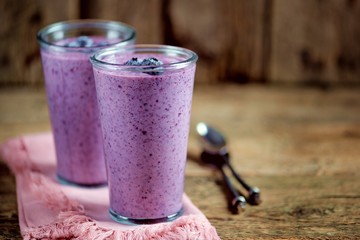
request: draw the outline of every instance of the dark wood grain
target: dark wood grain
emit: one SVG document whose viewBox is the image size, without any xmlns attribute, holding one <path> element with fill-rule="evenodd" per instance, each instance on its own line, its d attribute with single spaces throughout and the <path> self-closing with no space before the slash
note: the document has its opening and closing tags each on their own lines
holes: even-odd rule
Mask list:
<svg viewBox="0 0 360 240">
<path fill-rule="evenodd" d="M 0 239 L 21 239 L 20 231 L 18 221 L 17 205 L 16 196 L 16 188 L 14 176 L 12 175 L 10 171 L 4 163 L 0 161 L 0 197 L 1 201 L 0 208 Z"/>
<path fill-rule="evenodd" d="M 0 85 L 38 85 L 43 83 L 40 55 L 38 45 L 36 38 L 36 33 L 43 27 L 54 22 L 77 18 L 79 17 L 78 0 L 56 0 L 52 1 L 40 0 L 36 1 L 28 0 L 20 1 L 4 0 L 0 2 L 0 54 Z"/>
<path fill-rule="evenodd" d="M 0 85 L 43 85 L 43 80 L 39 50 L 35 35 L 38 30 L 48 24 L 60 21 L 79 18 L 97 18 L 121 21 L 129 24 L 137 29 L 137 43 L 166 44 L 175 45 L 192 49 L 199 54 L 196 81 L 205 83 L 234 82 L 245 83 L 252 82 L 261 83 L 266 82 L 296 85 L 309 85 L 324 88 L 334 85 L 360 85 L 360 0 L 330 0 L 326 1 L 304 0 L 221 0 L 151 0 L 147 1 L 133 0 L 56 0 L 52 1 L 42 0 L 34 1 L 28 0 L 22 1 L 2 0 L 0 4 L 0 69 Z"/>
<path fill-rule="evenodd" d="M 127 1 L 107 0 L 103 1 L 95 0 L 86 0 L 81 2 L 81 18 L 95 18 L 117 20 L 132 25 L 137 31 L 137 43 L 153 44 L 157 43 L 159 44 L 163 43 L 163 36 L 164 32 L 162 18 L 162 0 L 136 1 Z"/>
<path fill-rule="evenodd" d="M 164 0 L 140 1 L 92 0 L 83 2 L 82 17 L 89 18 L 105 18 L 114 19 L 126 22 L 137 29 L 139 43 L 162 43 L 189 48 L 197 52 L 200 58 L 197 68 L 197 81 L 211 83 L 228 80 L 241 82 L 258 81 L 262 78 L 263 59 L 263 44 L 262 40 L 265 5 L 263 0 L 249 1 L 224 0 L 226 1 L 208 0 L 193 1 L 189 0 Z"/>
<path fill-rule="evenodd" d="M 273 5 L 271 57 L 269 77 L 271 82 L 299 82 L 304 84 L 328 86 L 335 83 L 348 84 L 359 83 L 360 65 L 360 46 L 354 42 L 360 42 L 360 0 L 348 1 L 334 0 L 324 1 L 302 0 L 289 1 L 283 0 L 275 0 Z"/>
<path fill-rule="evenodd" d="M 221 239 L 360 239 L 360 158 L 360 100 L 359 89 L 340 88 L 324 90 L 309 88 L 275 87 L 228 85 L 209 86 L 200 84 L 195 87 L 193 105 L 186 177 L 185 191 L 216 228 Z M 235 167 L 250 184 L 257 186 L 262 190 L 263 203 L 258 206 L 247 206 L 245 211 L 238 215 L 233 215 L 227 211 L 226 201 L 219 182 L 220 176 L 215 170 L 201 164 L 197 160 L 201 150 L 194 132 L 195 124 L 201 121 L 205 121 L 222 130 L 227 138 L 232 161 Z M 39 89 L 12 89 L 0 90 L 0 141 L 20 134 L 50 130 L 44 89 Z M 0 166 L 0 184 L 1 212 L 0 239 L 15 239 L 19 237 L 14 179 L 3 162 Z"/>
</svg>

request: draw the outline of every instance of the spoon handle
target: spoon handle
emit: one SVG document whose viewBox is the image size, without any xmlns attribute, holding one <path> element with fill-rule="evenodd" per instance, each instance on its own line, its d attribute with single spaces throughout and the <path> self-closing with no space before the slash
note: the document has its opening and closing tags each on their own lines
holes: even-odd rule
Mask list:
<svg viewBox="0 0 360 240">
<path fill-rule="evenodd" d="M 252 187 L 245 182 L 239 174 L 238 174 L 230 163 L 228 154 L 227 153 L 224 157 L 226 158 L 225 163 L 226 161 L 226 164 L 229 168 L 231 172 L 238 182 L 246 189 L 248 193 L 248 197 L 247 202 L 251 204 L 252 205 L 258 205 L 261 203 L 260 194 L 260 189 L 256 187 Z"/>
<path fill-rule="evenodd" d="M 245 182 L 240 175 L 239 175 L 231 164 L 229 160 L 229 155 L 227 154 L 225 155 L 224 156 L 226 165 L 228 166 L 231 171 L 231 172 L 236 179 L 247 191 L 251 190 L 252 187 Z"/>
<path fill-rule="evenodd" d="M 226 174 L 223 168 L 224 167 L 218 167 L 222 175 L 225 186 L 225 189 L 228 200 L 228 207 L 230 211 L 234 214 L 237 214 L 239 211 L 239 207 L 242 209 L 244 209 L 246 204 L 246 199 L 240 194 L 238 190 L 235 189 L 235 188 L 230 181 L 229 177 Z"/>
</svg>

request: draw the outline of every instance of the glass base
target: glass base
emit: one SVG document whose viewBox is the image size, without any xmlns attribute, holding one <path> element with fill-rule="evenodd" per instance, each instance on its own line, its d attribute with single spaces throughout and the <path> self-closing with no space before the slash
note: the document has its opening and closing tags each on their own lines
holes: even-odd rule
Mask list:
<svg viewBox="0 0 360 240">
<path fill-rule="evenodd" d="M 57 179 L 60 184 L 64 185 L 80 187 L 90 188 L 94 188 L 106 186 L 107 184 L 106 182 L 102 183 L 88 184 L 74 183 L 76 182 L 69 181 L 65 179 L 58 175 L 57 174 Z"/>
<path fill-rule="evenodd" d="M 116 213 L 111 209 L 109 209 L 109 213 L 112 219 L 117 222 L 122 224 L 131 225 L 153 224 L 159 223 L 172 221 L 176 219 L 182 215 L 183 213 L 183 208 L 182 208 L 177 212 L 175 213 L 165 217 L 153 219 L 137 219 L 125 217 L 120 215 Z"/>
</svg>

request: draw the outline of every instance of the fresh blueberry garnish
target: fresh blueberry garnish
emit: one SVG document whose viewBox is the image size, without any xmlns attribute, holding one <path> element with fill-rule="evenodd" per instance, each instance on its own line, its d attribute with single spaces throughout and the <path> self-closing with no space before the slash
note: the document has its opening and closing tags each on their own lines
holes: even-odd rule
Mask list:
<svg viewBox="0 0 360 240">
<path fill-rule="evenodd" d="M 153 57 L 151 57 L 143 60 L 141 65 L 144 66 L 155 66 L 160 65 L 163 63 L 157 59 Z"/>
<path fill-rule="evenodd" d="M 144 59 L 141 64 L 143 66 L 152 66 L 144 69 L 154 69 L 154 71 L 144 72 L 150 75 L 157 75 L 162 74 L 164 70 L 160 67 L 156 67 L 163 64 L 163 62 L 154 57 L 149 57 L 151 58 Z M 156 72 L 155 70 L 156 68 Z"/>
<path fill-rule="evenodd" d="M 124 65 L 131 66 L 141 66 L 141 62 L 142 63 L 137 57 L 133 57 L 133 58 L 124 63 Z"/>
<path fill-rule="evenodd" d="M 81 36 L 77 38 L 73 41 L 72 41 L 65 45 L 67 46 L 70 47 L 92 47 L 94 45 L 94 41 L 90 38 L 86 36 Z"/>
<path fill-rule="evenodd" d="M 81 47 L 89 47 L 93 46 L 94 43 L 92 39 L 86 36 L 81 36 L 77 38 L 77 42 L 79 43 Z"/>
<path fill-rule="evenodd" d="M 154 69 L 153 71 L 149 71 L 143 72 L 150 75 L 158 75 L 162 73 L 163 73 L 163 69 L 160 67 L 156 67 L 163 64 L 162 61 L 161 61 L 154 57 L 150 57 L 142 60 L 142 61 L 135 57 L 133 57 L 133 58 L 127 61 L 124 65 L 131 66 L 150 66 L 143 69 L 147 70 Z"/>
</svg>

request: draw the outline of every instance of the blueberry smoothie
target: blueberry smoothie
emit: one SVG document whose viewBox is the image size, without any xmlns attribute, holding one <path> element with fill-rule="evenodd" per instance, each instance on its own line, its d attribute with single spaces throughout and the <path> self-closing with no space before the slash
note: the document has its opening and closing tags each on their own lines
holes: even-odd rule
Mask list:
<svg viewBox="0 0 360 240">
<path fill-rule="evenodd" d="M 197 56 L 191 51 L 179 48 L 164 46 L 155 46 L 152 53 L 137 52 L 109 55 L 101 60 L 119 65 L 116 67 L 102 66 L 95 61 L 101 58 L 101 53 L 97 56 L 92 57 L 104 142 L 105 157 L 107 162 L 108 180 L 110 192 L 110 213 L 115 220 L 120 222 L 143 223 L 172 220 L 181 214 L 184 183 L 184 177 L 187 149 L 194 78 Z M 157 48 L 167 48 L 167 52 L 155 53 Z M 141 50 L 147 49 L 144 45 Z M 139 44 L 135 49 L 141 48 Z M 183 65 L 178 63 L 183 61 Z"/>
<path fill-rule="evenodd" d="M 116 32 L 106 21 L 94 22 L 84 21 L 58 23 L 50 26 L 39 32 L 38 37 L 41 48 L 41 54 L 50 116 L 56 149 L 57 163 L 57 174 L 60 182 L 84 186 L 104 185 L 107 180 L 102 138 L 92 66 L 88 57 L 96 50 L 125 41 L 132 43 L 133 39 L 123 39 L 123 33 L 116 35 L 110 39 L 105 34 L 111 29 Z M 67 36 L 68 32 L 74 33 L 81 29 L 78 34 L 87 32 L 90 36 Z M 101 29 L 103 34 L 97 31 L 95 36 L 90 32 L 94 29 Z"/>
</svg>

